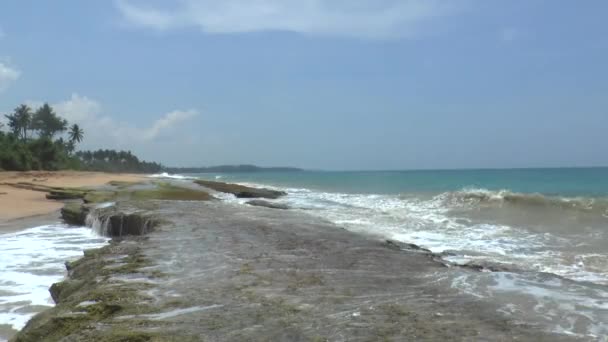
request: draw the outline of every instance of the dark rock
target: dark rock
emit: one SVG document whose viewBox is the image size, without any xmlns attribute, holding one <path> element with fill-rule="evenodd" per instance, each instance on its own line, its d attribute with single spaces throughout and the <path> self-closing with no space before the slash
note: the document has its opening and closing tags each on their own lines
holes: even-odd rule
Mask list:
<svg viewBox="0 0 608 342">
<path fill-rule="evenodd" d="M 275 199 L 286 195 L 287 193 L 280 191 L 273 190 L 261 188 L 256 188 L 235 184 L 211 181 L 201 180 L 196 180 L 195 183 L 197 184 L 216 191 L 221 192 L 234 194 L 238 198 L 262 198 Z"/>
<path fill-rule="evenodd" d="M 56 283 L 52 284 L 49 290 L 52 298 L 55 303 L 59 303 L 60 302 L 71 294 L 79 290 L 85 283 L 84 281 L 77 279 L 68 279 L 61 282 Z"/>
<path fill-rule="evenodd" d="M 386 240 L 384 243 L 385 246 L 391 249 L 398 250 L 400 250 L 413 251 L 426 253 L 433 254 L 430 250 L 421 247 L 415 244 L 401 242 L 393 240 Z"/>
<path fill-rule="evenodd" d="M 85 196 L 85 192 L 81 191 L 73 190 L 53 190 L 55 191 L 50 191 L 46 196 L 47 199 L 56 200 L 66 200 L 81 199 Z"/>
<path fill-rule="evenodd" d="M 515 266 L 489 262 L 480 261 L 482 262 L 471 262 L 461 265 L 457 266 L 480 272 L 515 272 L 519 271 Z"/>
<path fill-rule="evenodd" d="M 140 214 L 125 214 L 119 213 L 109 217 L 108 220 L 109 220 L 106 233 L 109 237 L 119 237 L 131 235 L 137 236 L 144 235 L 151 231 L 156 223 L 151 219 Z"/>
<path fill-rule="evenodd" d="M 61 215 L 63 219 L 67 224 L 83 226 L 85 225 L 86 218 L 89 211 L 89 208 L 85 206 L 80 203 L 72 202 L 74 203 L 67 203 L 61 210 Z"/>
<path fill-rule="evenodd" d="M 249 205 L 256 206 L 265 207 L 273 209 L 278 209 L 285 210 L 290 209 L 290 207 L 284 204 L 277 203 L 273 203 L 268 201 L 262 200 L 252 200 L 245 203 Z"/>
</svg>

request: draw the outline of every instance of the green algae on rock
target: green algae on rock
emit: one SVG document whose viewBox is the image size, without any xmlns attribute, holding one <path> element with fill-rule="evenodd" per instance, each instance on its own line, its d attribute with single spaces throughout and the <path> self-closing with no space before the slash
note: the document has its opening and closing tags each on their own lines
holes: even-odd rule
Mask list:
<svg viewBox="0 0 608 342">
<path fill-rule="evenodd" d="M 134 200 L 167 200 L 190 201 L 206 201 L 214 199 L 210 194 L 205 191 L 176 186 L 168 183 L 155 183 L 156 187 L 152 189 L 135 190 L 131 192 L 131 198 Z"/>
<path fill-rule="evenodd" d="M 68 224 L 81 226 L 85 225 L 86 218 L 89 211 L 89 208 L 77 202 L 71 202 L 65 204 L 61 211 L 61 216 L 64 221 Z"/>
<path fill-rule="evenodd" d="M 116 278 L 122 275 L 132 275 L 137 274 L 143 277 L 155 278 L 157 272 L 147 272 L 141 268 L 149 266 L 149 262 L 143 257 L 139 245 L 132 243 L 113 243 L 105 247 L 86 252 L 83 258 L 65 265 L 69 273 L 69 278 L 62 282 L 53 284 L 50 291 L 57 306 L 39 314 L 27 323 L 26 327 L 11 340 L 17 342 L 70 340 L 71 341 L 173 341 L 173 337 L 157 332 L 134 331 L 131 322 L 112 319 L 118 315 L 135 315 L 155 311 L 151 299 L 141 293 L 151 286 L 144 281 L 117 282 Z M 104 325 L 111 325 L 110 329 L 98 328 Z M 93 326 L 99 327 L 93 330 Z"/>
</svg>

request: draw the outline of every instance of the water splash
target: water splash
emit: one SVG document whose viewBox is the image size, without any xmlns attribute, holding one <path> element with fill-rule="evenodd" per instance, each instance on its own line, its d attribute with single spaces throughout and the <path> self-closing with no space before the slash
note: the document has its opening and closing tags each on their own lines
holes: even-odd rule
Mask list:
<svg viewBox="0 0 608 342">
<path fill-rule="evenodd" d="M 45 309 L 54 305 L 48 290 L 51 284 L 62 280 L 66 274 L 64 263 L 68 260 L 80 258 L 84 249 L 97 248 L 106 244 L 108 239 L 98 235 L 88 228 L 82 227 L 75 228 L 62 224 L 53 224 L 27 229 L 16 233 L 0 234 L 0 300 L 0 324 L 10 325 L 16 330 L 21 329 L 31 317 Z"/>
</svg>

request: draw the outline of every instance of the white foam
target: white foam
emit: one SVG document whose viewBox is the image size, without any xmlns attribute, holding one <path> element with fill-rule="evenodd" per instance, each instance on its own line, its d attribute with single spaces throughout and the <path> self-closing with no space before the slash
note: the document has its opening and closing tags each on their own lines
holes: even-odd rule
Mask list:
<svg viewBox="0 0 608 342">
<path fill-rule="evenodd" d="M 93 207 L 96 209 L 102 209 L 111 207 L 116 205 L 116 203 L 114 202 L 104 202 L 102 203 L 97 204 Z"/>
<path fill-rule="evenodd" d="M 154 178 L 174 179 L 182 180 L 193 179 L 195 178 L 191 177 L 190 177 L 177 174 L 171 174 L 164 172 L 163 173 L 150 175 L 147 177 Z"/>
<path fill-rule="evenodd" d="M 527 228 L 487 222 L 472 222 L 467 218 L 454 216 L 451 212 L 452 208 L 446 198 L 452 193 L 446 193 L 435 196 L 427 195 L 409 195 L 349 194 L 312 191 L 308 189 L 296 188 L 285 188 L 244 182 L 240 184 L 286 191 L 289 195 L 280 200 L 289 206 L 326 219 L 352 231 L 379 236 L 409 243 L 413 243 L 437 253 L 449 251 L 457 253 L 452 261 L 464 262 L 486 260 L 494 262 L 514 264 L 524 269 L 553 273 L 575 280 L 608 284 L 608 254 L 597 255 L 581 254 L 578 262 L 573 263 L 555 247 L 566 246 L 573 241 L 547 232 L 537 232 Z M 509 193 L 508 191 L 493 191 L 482 189 L 467 189 L 462 192 L 481 194 L 498 199 Z M 219 196 L 223 199 L 237 203 L 244 203 L 247 199 L 238 199 L 231 195 Z M 592 256 L 596 263 L 603 263 L 602 268 L 594 267 L 585 261 Z"/>
<path fill-rule="evenodd" d="M 22 328 L 33 315 L 44 307 L 49 307 L 54 305 L 50 296 L 48 289 L 54 283 L 62 280 L 65 275 L 65 260 L 80 258 L 83 250 L 103 246 L 108 240 L 97 235 L 88 228 L 75 228 L 60 224 L 55 224 L 27 229 L 16 233 L 0 234 L 0 289 L 0 324 L 7 324 L 18 330 Z"/>
<path fill-rule="evenodd" d="M 280 200 L 292 207 L 326 219 L 349 230 L 415 244 L 437 253 L 446 252 L 445 260 L 460 264 L 474 262 L 509 265 L 523 270 L 552 273 L 578 281 L 588 281 L 601 284 L 608 284 L 608 253 L 592 252 L 574 253 L 570 246 L 581 241 L 554 234 L 547 230 L 503 224 L 488 220 L 476 219 L 477 215 L 459 215 L 450 201 L 450 193 L 435 196 L 415 194 L 404 196 L 369 194 L 354 194 L 319 192 L 306 189 L 280 189 L 289 194 Z M 451 285 L 466 294 L 479 298 L 485 298 L 502 303 L 501 312 L 506 315 L 515 312 L 516 318 L 523 313 L 552 331 L 591 338 L 608 334 L 608 327 L 604 322 L 608 321 L 608 295 L 606 291 L 594 290 L 591 284 L 570 285 L 572 283 L 553 284 L 549 281 L 525 281 L 499 277 L 494 279 L 495 273 L 465 272 L 451 280 Z M 479 189 L 467 191 L 486 196 L 493 201 L 499 201 L 511 193 Z M 225 198 L 236 203 L 244 203 L 241 199 Z M 478 207 L 459 208 L 461 210 L 479 210 Z M 525 306 L 529 298 L 533 298 L 531 307 Z M 260 184 L 247 184 L 251 186 L 268 187 Z M 521 301 L 516 303 L 509 302 L 513 298 Z M 542 274 L 534 272 L 524 274 Z"/>
<path fill-rule="evenodd" d="M 461 289 L 465 292 L 478 297 L 491 297 L 503 307 L 499 310 L 506 315 L 531 323 L 535 321 L 544 325 L 554 332 L 586 338 L 597 338 L 604 335 L 602 341 L 606 341 L 608 334 L 608 292 L 602 287 L 588 287 L 553 277 L 501 272 L 489 273 L 491 274 L 469 273 L 456 277 L 452 282 L 452 287 Z"/>
</svg>

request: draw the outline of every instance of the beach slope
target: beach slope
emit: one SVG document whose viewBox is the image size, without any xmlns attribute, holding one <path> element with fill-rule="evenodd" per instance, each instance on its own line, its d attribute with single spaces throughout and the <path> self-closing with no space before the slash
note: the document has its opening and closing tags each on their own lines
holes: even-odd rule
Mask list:
<svg viewBox="0 0 608 342">
<path fill-rule="evenodd" d="M 11 229 L 10 221 L 38 215 L 45 215 L 56 211 L 63 207 L 64 202 L 46 199 L 46 192 L 36 191 L 21 187 L 14 187 L 20 183 L 24 183 L 50 187 L 78 188 L 83 187 L 97 187 L 112 181 L 134 182 L 144 180 L 144 175 L 126 174 L 117 174 L 93 172 L 59 171 L 55 172 L 39 171 L 30 172 L 0 172 L 0 230 Z"/>
</svg>

